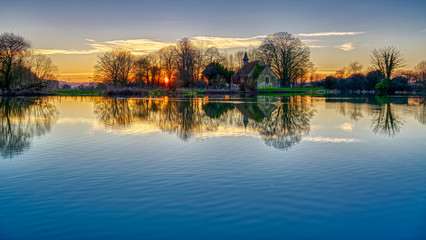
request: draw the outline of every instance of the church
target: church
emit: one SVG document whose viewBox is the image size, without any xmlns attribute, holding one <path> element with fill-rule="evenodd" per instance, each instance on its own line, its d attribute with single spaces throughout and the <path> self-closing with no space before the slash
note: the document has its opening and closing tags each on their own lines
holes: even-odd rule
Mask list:
<svg viewBox="0 0 426 240">
<path fill-rule="evenodd" d="M 275 88 L 279 87 L 278 76 L 271 70 L 269 66 L 259 61 L 250 62 L 246 51 L 243 60 L 243 66 L 234 76 L 232 80 L 234 85 L 240 86 L 240 90 L 251 91 L 264 88 Z"/>
</svg>

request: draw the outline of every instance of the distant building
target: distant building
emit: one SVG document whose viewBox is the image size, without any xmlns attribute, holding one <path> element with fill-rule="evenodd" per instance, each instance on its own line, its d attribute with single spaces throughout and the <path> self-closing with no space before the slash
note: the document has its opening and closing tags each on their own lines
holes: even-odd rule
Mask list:
<svg viewBox="0 0 426 240">
<path fill-rule="evenodd" d="M 243 66 L 234 76 L 232 80 L 234 85 L 239 85 L 241 89 L 247 90 L 251 90 L 263 88 L 275 88 L 279 87 L 278 81 L 278 77 L 270 68 L 270 67 L 259 61 L 249 62 L 248 56 L 246 52 L 243 59 Z"/>
</svg>

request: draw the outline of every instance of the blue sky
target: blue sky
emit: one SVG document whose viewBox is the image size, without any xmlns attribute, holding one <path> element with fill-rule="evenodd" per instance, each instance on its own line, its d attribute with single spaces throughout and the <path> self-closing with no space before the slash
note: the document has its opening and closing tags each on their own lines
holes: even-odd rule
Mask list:
<svg viewBox="0 0 426 240">
<path fill-rule="evenodd" d="M 292 1 L 283 0 L 279 1 L 197 1 L 193 0 L 179 1 L 79 1 L 10 1 L 0 0 L 0 32 L 12 32 L 22 35 L 31 40 L 35 49 L 46 50 L 63 50 L 62 53 L 51 51 L 52 56 L 59 67 L 62 74 L 73 73 L 90 73 L 96 58 L 97 51 L 90 51 L 101 45 L 106 46 L 110 41 L 147 40 L 157 43 L 174 43 L 177 39 L 185 37 L 196 38 L 202 36 L 215 37 L 219 45 L 223 39 L 242 38 L 241 47 L 250 47 L 246 39 L 285 31 L 293 34 L 306 41 L 307 45 L 312 45 L 312 60 L 320 71 L 336 70 L 353 61 L 357 60 L 367 66 L 370 52 L 375 48 L 394 45 L 404 53 L 409 69 L 426 57 L 426 1 L 364 1 L 310 1 L 306 0 Z M 328 32 L 348 33 L 339 35 L 328 34 L 316 35 L 312 33 L 330 33 Z M 78 50 L 80 54 L 74 54 L 68 50 Z M 131 46 L 141 41 L 133 41 Z"/>
</svg>

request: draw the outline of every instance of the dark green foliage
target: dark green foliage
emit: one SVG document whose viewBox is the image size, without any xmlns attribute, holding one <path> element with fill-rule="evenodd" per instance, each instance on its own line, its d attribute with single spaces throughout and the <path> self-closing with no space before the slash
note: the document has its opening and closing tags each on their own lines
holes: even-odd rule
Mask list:
<svg viewBox="0 0 426 240">
<path fill-rule="evenodd" d="M 257 63 L 253 68 L 252 73 L 252 74 L 250 77 L 247 75 L 243 77 L 242 76 L 242 80 L 240 83 L 240 89 L 244 89 L 246 91 L 257 91 L 257 84 L 256 80 L 259 76 L 264 67 L 263 65 Z"/>
<path fill-rule="evenodd" d="M 262 66 L 258 64 L 256 64 L 255 68 L 253 70 L 252 78 L 255 79 L 257 79 L 259 77 L 260 73 L 264 67 L 265 66 Z"/>
<path fill-rule="evenodd" d="M 404 77 L 401 76 L 394 78 L 391 80 L 387 78 L 381 81 L 377 84 L 375 88 L 381 93 L 384 94 L 393 94 L 397 91 L 409 91 L 412 89 L 411 88 L 408 84 L 408 79 Z"/>
<path fill-rule="evenodd" d="M 219 87 L 224 84 L 224 80 L 225 81 L 232 76 L 229 76 L 229 72 L 227 68 L 216 62 L 213 62 L 206 66 L 206 67 L 202 73 L 202 74 L 208 81 L 208 85 L 211 87 Z"/>
<path fill-rule="evenodd" d="M 228 71 L 227 75 L 226 76 L 226 81 L 229 85 L 231 82 L 232 78 L 235 74 L 235 72 L 233 71 Z"/>
<path fill-rule="evenodd" d="M 378 83 L 377 83 L 375 87 L 380 93 L 385 94 L 386 94 L 390 92 L 390 79 L 386 78 L 387 79 L 384 79 Z"/>
<path fill-rule="evenodd" d="M 206 114 L 207 115 L 211 118 L 218 118 L 229 110 L 235 109 L 234 108 L 234 106 L 230 104 L 224 103 L 209 102 L 202 107 Z"/>
</svg>

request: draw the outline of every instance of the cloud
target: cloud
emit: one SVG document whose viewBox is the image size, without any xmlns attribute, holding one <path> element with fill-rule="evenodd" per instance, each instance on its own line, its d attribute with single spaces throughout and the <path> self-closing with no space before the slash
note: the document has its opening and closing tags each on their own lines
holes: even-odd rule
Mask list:
<svg viewBox="0 0 426 240">
<path fill-rule="evenodd" d="M 259 36 L 244 38 L 239 38 L 219 37 L 197 36 L 190 39 L 196 42 L 205 43 L 206 43 L 208 47 L 215 47 L 220 49 L 239 48 L 252 47 L 260 45 L 266 36 Z"/>
<path fill-rule="evenodd" d="M 74 54 L 78 55 L 85 54 L 92 54 L 101 52 L 116 48 L 121 48 L 126 49 L 135 54 L 144 54 L 154 52 L 164 47 L 174 44 L 174 43 L 157 40 L 147 39 L 139 39 L 117 40 L 98 42 L 93 39 L 86 38 L 85 40 L 90 48 L 81 50 L 71 49 L 37 49 L 36 52 L 42 54 L 46 54 L 50 55 L 55 54 Z M 262 35 L 244 38 L 221 37 L 205 36 L 195 36 L 190 39 L 197 44 L 204 44 L 208 47 L 215 47 L 219 49 L 228 49 L 245 48 L 256 47 L 260 45 L 266 36 Z M 305 39 L 301 41 L 311 48 L 320 48 L 325 47 L 313 43 L 319 40 Z"/>
<path fill-rule="evenodd" d="M 354 48 L 353 44 L 350 42 L 346 43 L 345 43 L 341 45 L 337 46 L 336 47 L 344 51 L 352 51 Z"/>
<path fill-rule="evenodd" d="M 320 137 L 307 137 L 303 138 L 303 141 L 318 142 L 335 143 L 351 143 L 360 142 L 360 140 L 352 138 L 330 138 L 324 137 L 318 136 Z"/>
<path fill-rule="evenodd" d="M 98 52 L 100 51 L 95 49 L 85 50 L 79 50 L 71 49 L 67 50 L 61 49 L 38 49 L 34 50 L 35 55 L 36 54 L 43 54 L 47 55 L 60 54 L 66 54 L 64 55 L 73 54 L 78 55 L 89 54 Z"/>
<path fill-rule="evenodd" d="M 326 46 L 316 45 L 306 45 L 307 47 L 312 48 L 323 48 Z"/>
<path fill-rule="evenodd" d="M 97 43 L 99 42 L 92 42 L 88 45 L 99 51 L 106 51 L 115 48 L 123 48 L 128 50 L 135 54 L 141 54 L 150 53 L 172 44 L 172 43 L 158 41 L 154 40 L 146 39 L 132 39 L 128 40 L 118 40 L 108 41 Z"/>
<path fill-rule="evenodd" d="M 123 48 L 128 50 L 135 54 L 143 54 L 153 52 L 173 43 L 170 43 L 147 39 L 140 39 L 120 40 L 116 40 L 101 42 L 97 42 L 92 39 L 85 39 L 88 43 L 90 49 L 81 50 L 71 49 L 36 49 L 35 52 L 39 54 L 53 55 L 54 54 L 63 54 L 67 55 L 72 54 L 78 55 L 98 53 L 103 51 L 107 51 L 114 48 Z"/>
<path fill-rule="evenodd" d="M 364 32 L 319 32 L 317 33 L 303 33 L 297 34 L 297 36 L 310 37 L 314 37 L 331 36 L 350 36 L 362 34 L 366 33 Z"/>
<path fill-rule="evenodd" d="M 341 125 L 340 124 L 340 128 L 344 131 L 349 132 L 353 131 L 354 125 L 350 123 L 346 122 L 348 123 L 345 123 Z"/>
<path fill-rule="evenodd" d="M 92 39 L 87 39 L 84 40 L 87 41 L 90 48 L 86 50 L 66 49 L 37 49 L 36 52 L 42 54 L 91 54 L 109 50 L 113 48 L 123 48 L 128 50 L 135 54 L 144 54 L 153 52 L 175 43 L 146 39 L 113 40 L 110 41 L 98 42 Z M 215 47 L 221 49 L 254 47 L 260 45 L 265 36 L 258 36 L 246 38 L 237 38 L 217 37 L 197 36 L 190 39 L 196 43 L 205 43 L 207 47 Z"/>
</svg>

